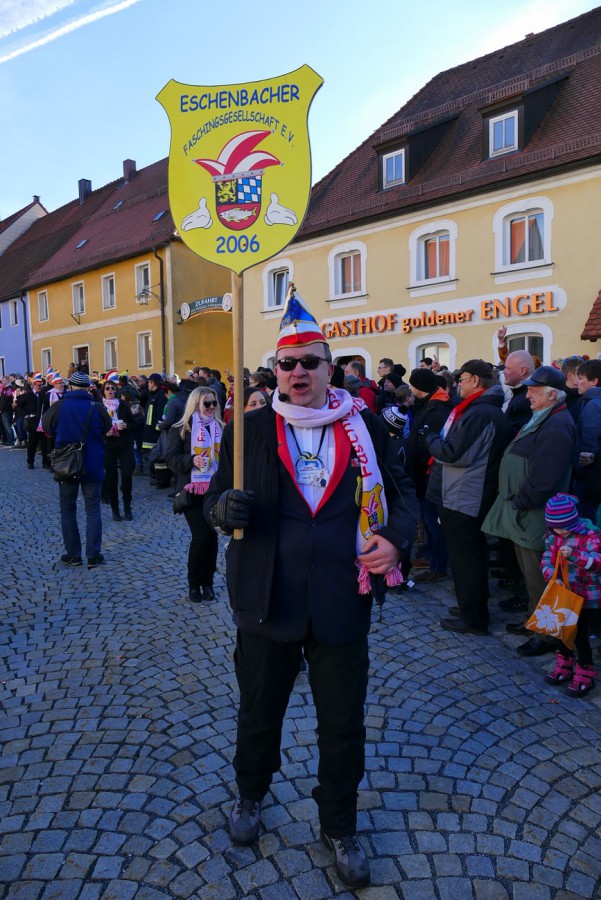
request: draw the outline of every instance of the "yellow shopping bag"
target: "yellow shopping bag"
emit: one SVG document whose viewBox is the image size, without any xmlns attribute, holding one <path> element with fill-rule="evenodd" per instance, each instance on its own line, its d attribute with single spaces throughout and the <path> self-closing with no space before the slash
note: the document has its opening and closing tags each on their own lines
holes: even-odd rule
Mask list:
<svg viewBox="0 0 601 900">
<path fill-rule="evenodd" d="M 584 602 L 583 598 L 569 589 L 568 570 L 567 559 L 558 551 L 554 572 L 531 617 L 526 623 L 526 628 L 544 635 L 559 638 L 569 649 L 573 649 L 577 630 L 578 619 Z M 558 572 L 561 565 L 562 585 L 557 580 Z"/>
</svg>

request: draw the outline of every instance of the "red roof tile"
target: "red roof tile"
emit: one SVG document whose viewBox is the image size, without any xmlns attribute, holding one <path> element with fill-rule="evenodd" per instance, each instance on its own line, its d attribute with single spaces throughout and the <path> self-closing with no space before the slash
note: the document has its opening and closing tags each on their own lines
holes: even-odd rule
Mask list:
<svg viewBox="0 0 601 900">
<path fill-rule="evenodd" d="M 101 205 L 70 235 L 68 240 L 30 276 L 25 285 L 26 289 L 54 281 L 151 250 L 156 245 L 175 239 L 175 227 L 170 213 L 167 189 L 167 158 L 145 167 L 135 174 L 128 183 L 115 182 Z M 154 222 L 155 217 L 161 212 L 165 213 Z M 86 241 L 78 250 L 77 246 L 82 241 Z"/>
<path fill-rule="evenodd" d="M 318 233 L 388 216 L 420 206 L 431 205 L 461 195 L 493 189 L 507 183 L 541 177 L 554 170 L 601 161 L 601 7 L 541 33 L 437 75 L 340 164 L 313 187 L 308 214 L 296 240 Z M 556 98 L 523 150 L 496 159 L 483 159 L 483 107 L 513 97 L 520 99 L 525 92 L 559 75 L 565 75 Z M 451 117 L 443 138 L 415 175 L 406 184 L 378 191 L 378 154 L 374 148 L 390 140 L 400 146 L 407 135 Z"/>
<path fill-rule="evenodd" d="M 593 304 L 583 331 L 581 335 L 581 339 L 595 341 L 601 338 L 601 290 L 600 290 Z"/>
</svg>

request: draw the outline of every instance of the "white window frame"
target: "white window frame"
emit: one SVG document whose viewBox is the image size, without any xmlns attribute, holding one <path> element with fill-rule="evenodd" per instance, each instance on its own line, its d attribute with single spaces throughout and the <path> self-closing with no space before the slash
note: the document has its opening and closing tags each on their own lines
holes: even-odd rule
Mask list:
<svg viewBox="0 0 601 900">
<path fill-rule="evenodd" d="M 427 338 L 423 336 L 416 338 L 410 342 L 408 349 L 408 358 L 413 369 L 419 367 L 419 362 L 423 355 L 421 351 L 425 348 L 440 344 L 448 344 L 449 360 L 448 366 L 451 371 L 455 370 L 456 364 L 458 347 L 456 338 L 450 333 L 432 331 Z"/>
<path fill-rule="evenodd" d="M 73 345 L 71 359 L 75 362 L 76 366 L 84 364 L 79 359 L 80 355 L 79 351 L 83 349 L 86 351 L 85 356 L 87 359 L 87 364 L 89 369 L 91 369 L 90 364 L 90 344 L 82 344 L 80 345 Z"/>
<path fill-rule="evenodd" d="M 285 258 L 280 258 L 275 261 L 271 261 L 269 265 L 265 266 L 262 273 L 263 289 L 263 307 L 267 319 L 272 313 L 274 317 L 281 314 L 284 304 L 275 304 L 275 276 L 287 269 L 288 273 L 288 284 L 294 281 L 294 266 L 292 260 Z"/>
<path fill-rule="evenodd" d="M 152 331 L 137 332 L 137 346 L 138 368 L 152 368 Z M 148 355 L 144 354 L 144 360 L 141 351 L 144 346 L 144 342 L 147 338 L 148 351 Z"/>
<path fill-rule="evenodd" d="M 367 247 L 363 242 L 353 241 L 342 245 L 338 245 L 331 250 L 328 256 L 329 288 L 330 300 L 349 300 L 366 296 L 366 275 Z M 359 253 L 360 261 L 360 282 L 358 290 L 342 293 L 341 276 L 342 258 Z"/>
<path fill-rule="evenodd" d="M 48 294 L 46 290 L 38 292 L 38 316 L 39 322 L 45 322 L 49 320 Z M 45 315 L 42 315 L 43 311 L 45 311 Z"/>
<path fill-rule="evenodd" d="M 84 281 L 72 283 L 72 311 L 73 315 L 81 315 L 85 314 L 85 292 Z M 80 301 L 81 308 L 76 308 L 76 298 Z"/>
<path fill-rule="evenodd" d="M 519 117 L 518 110 L 517 109 L 489 118 L 489 158 L 493 158 L 513 152 L 518 149 L 518 135 Z M 503 123 L 503 131 L 505 140 L 505 123 L 510 120 L 514 121 L 514 142 L 510 145 L 504 143 L 502 149 L 498 150 L 493 149 L 494 142 L 493 138 L 494 132 L 494 126 L 499 123 Z"/>
<path fill-rule="evenodd" d="M 526 336 L 532 336 L 541 337 L 543 341 L 543 354 L 542 361 L 543 365 L 551 365 L 553 357 L 553 344 L 554 338 L 553 329 L 549 326 L 539 322 L 535 324 L 531 321 L 528 321 L 527 326 L 524 321 L 514 325 L 508 324 L 507 327 L 506 338 Z M 498 344 L 495 333 L 493 337 L 491 359 L 499 360 L 498 351 Z"/>
<path fill-rule="evenodd" d="M 137 297 L 145 290 L 149 290 L 151 286 L 151 277 L 150 262 L 146 262 L 144 263 L 136 264 L 135 269 L 135 296 Z M 146 273 L 146 277 L 145 277 L 144 273 Z"/>
<path fill-rule="evenodd" d="M 104 340 L 104 352 L 103 356 L 104 360 L 104 371 L 107 372 L 112 369 L 117 368 L 117 337 L 112 337 Z M 110 346 L 113 348 L 113 352 L 109 354 L 108 351 Z"/>
<path fill-rule="evenodd" d="M 393 187 L 400 185 L 405 184 L 406 180 L 406 169 L 405 148 L 401 148 L 382 155 L 381 159 L 382 169 L 382 186 L 384 190 Z M 402 174 L 401 178 L 395 178 L 388 180 L 386 176 L 387 161 L 398 157 L 401 159 L 402 169 Z"/>
<path fill-rule="evenodd" d="M 11 327 L 17 327 L 19 324 L 19 311 L 18 307 L 19 301 L 17 300 L 9 300 L 9 323 Z"/>
<path fill-rule="evenodd" d="M 116 307 L 116 281 L 114 273 L 108 273 L 110 274 L 103 275 L 101 279 L 102 297 L 102 310 L 114 310 Z M 108 305 L 107 304 L 107 285 L 112 284 L 112 297 L 113 303 Z"/>
<path fill-rule="evenodd" d="M 500 284 L 530 278 L 540 278 L 552 274 L 553 266 L 551 253 L 552 249 L 552 225 L 554 214 L 553 202 L 545 197 L 531 197 L 502 206 L 493 216 L 493 229 L 495 245 L 495 283 Z M 543 259 L 513 263 L 508 262 L 511 247 L 510 238 L 510 223 L 513 219 L 535 213 L 543 213 Z"/>
<path fill-rule="evenodd" d="M 410 297 L 456 290 L 456 246 L 458 230 L 456 223 L 451 220 L 436 220 L 416 228 L 409 237 L 410 276 Z M 449 233 L 449 275 L 426 279 L 424 260 L 425 245 L 428 240 L 444 233 Z"/>
<path fill-rule="evenodd" d="M 52 364 L 52 349 L 48 347 L 49 348 L 41 348 L 41 366 L 40 371 L 43 373 L 47 372 L 49 368 Z"/>
</svg>

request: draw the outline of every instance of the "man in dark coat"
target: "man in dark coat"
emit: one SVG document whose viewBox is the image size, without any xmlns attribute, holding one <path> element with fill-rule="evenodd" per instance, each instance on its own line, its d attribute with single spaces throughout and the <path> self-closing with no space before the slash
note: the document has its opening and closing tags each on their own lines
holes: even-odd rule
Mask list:
<svg viewBox="0 0 601 900">
<path fill-rule="evenodd" d="M 61 526 L 66 553 L 61 558 L 61 562 L 69 566 L 82 566 L 82 544 L 77 522 L 77 499 L 80 486 L 84 500 L 86 515 L 86 551 L 88 568 L 95 568 L 105 560 L 101 552 L 102 532 L 101 507 L 102 484 L 104 476 L 105 437 L 111 428 L 111 419 L 103 405 L 95 402 L 88 391 L 91 383 L 88 375 L 75 370 L 69 379 L 70 391 L 66 392 L 62 400 L 53 403 L 44 415 L 42 423 L 45 433 L 55 436 L 55 445 L 58 450 L 67 444 L 81 441 L 84 436 L 84 474 L 80 482 L 59 484 Z"/>
<path fill-rule="evenodd" d="M 27 390 L 25 402 L 25 410 L 24 425 L 27 435 L 27 464 L 29 469 L 34 469 L 34 464 L 37 448 L 40 447 L 42 458 L 42 467 L 48 469 L 50 468 L 48 439 L 42 428 L 42 419 L 44 398 L 48 390 L 40 373 L 34 373 L 31 383 L 31 388 Z"/>
<path fill-rule="evenodd" d="M 143 436 L 143 450 L 148 451 L 152 449 L 158 440 L 160 433 L 158 425 L 162 418 L 167 399 L 164 390 L 164 380 L 160 374 L 155 373 L 148 377 L 148 398 L 146 408 L 146 418 Z"/>
<path fill-rule="evenodd" d="M 281 724 L 304 653 L 316 709 L 319 756 L 318 785 L 312 792 L 318 806 L 323 842 L 334 851 L 337 873 L 346 884 L 356 888 L 369 883 L 369 862 L 356 836 L 357 791 L 364 772 L 365 729 L 363 715 L 367 686 L 371 591 L 383 592 L 382 578 L 395 585 L 401 550 L 413 542 L 418 507 L 410 481 L 400 466 L 384 424 L 345 391 L 327 385 L 332 372 L 331 353 L 318 326 L 291 286 L 278 342 L 276 367 L 278 384 L 271 405 L 244 416 L 245 491 L 233 490 L 233 433 L 231 423 L 224 431 L 218 468 L 206 496 L 205 513 L 211 525 L 229 531 L 244 527 L 243 540 L 231 540 L 227 553 L 227 584 L 238 632 L 235 658 L 240 697 L 237 745 L 234 765 L 239 793 L 229 817 L 229 832 L 235 843 L 250 844 L 258 834 L 261 803 L 280 764 Z M 381 492 L 386 496 L 387 514 L 382 515 Z"/>
<path fill-rule="evenodd" d="M 426 368 L 417 368 L 412 371 L 409 380 L 410 389 L 414 399 L 413 418 L 406 446 L 407 457 L 406 470 L 414 482 L 417 496 L 420 501 L 422 519 L 428 536 L 428 544 L 425 554 L 430 563 L 428 569 L 418 574 L 413 580 L 417 583 L 427 583 L 444 579 L 447 575 L 448 555 L 443 531 L 438 518 L 438 511 L 434 503 L 426 498 L 426 494 L 431 465 L 431 453 L 426 444 L 426 436 L 430 433 L 440 433 L 453 408 L 448 393 L 440 387 L 435 372 Z"/>
</svg>

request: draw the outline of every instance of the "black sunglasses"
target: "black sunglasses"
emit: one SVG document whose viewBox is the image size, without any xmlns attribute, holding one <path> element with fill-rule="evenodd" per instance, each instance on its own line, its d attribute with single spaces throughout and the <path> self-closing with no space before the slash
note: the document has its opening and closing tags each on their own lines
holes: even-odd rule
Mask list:
<svg viewBox="0 0 601 900">
<path fill-rule="evenodd" d="M 312 370 L 316 370 L 321 362 L 328 362 L 325 358 L 313 356 L 307 356 L 297 359 L 295 358 L 285 357 L 278 359 L 276 363 L 284 372 L 290 372 L 294 370 L 299 362 L 303 369 L 311 371 Z"/>
<path fill-rule="evenodd" d="M 206 408 L 216 408 L 218 404 L 219 403 L 215 400 L 211 401 L 203 401 L 203 406 Z"/>
<path fill-rule="evenodd" d="M 117 390 L 115 387 L 111 386 L 105 386 L 105 391 L 111 391 L 115 392 Z"/>
</svg>

